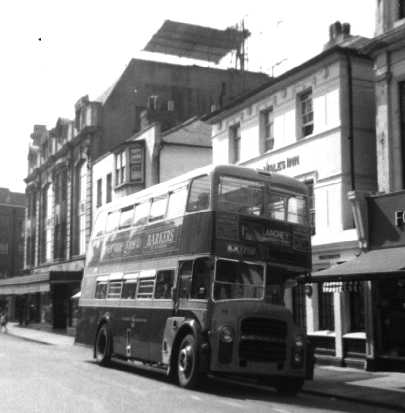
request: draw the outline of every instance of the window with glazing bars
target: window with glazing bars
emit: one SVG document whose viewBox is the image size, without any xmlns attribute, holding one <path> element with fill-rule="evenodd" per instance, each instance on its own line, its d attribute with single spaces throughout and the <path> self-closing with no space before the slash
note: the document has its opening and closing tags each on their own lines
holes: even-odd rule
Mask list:
<svg viewBox="0 0 405 413">
<path fill-rule="evenodd" d="M 312 134 L 314 129 L 313 116 L 313 107 L 312 90 L 307 90 L 307 91 L 299 95 L 299 103 L 300 123 L 301 129 L 299 137 L 304 137 Z"/>
</svg>

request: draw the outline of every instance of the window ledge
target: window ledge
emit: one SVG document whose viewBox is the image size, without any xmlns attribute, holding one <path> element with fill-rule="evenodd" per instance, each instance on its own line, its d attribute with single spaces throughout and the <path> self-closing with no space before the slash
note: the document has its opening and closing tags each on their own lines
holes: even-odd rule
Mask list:
<svg viewBox="0 0 405 413">
<path fill-rule="evenodd" d="M 360 339 L 365 340 L 366 338 L 366 333 L 361 331 L 357 332 L 355 332 L 347 333 L 343 335 L 343 338 L 352 339 Z"/>
<path fill-rule="evenodd" d="M 314 331 L 307 334 L 310 336 L 319 336 L 334 337 L 336 336 L 335 332 L 330 330 L 317 330 L 319 331 Z"/>
</svg>

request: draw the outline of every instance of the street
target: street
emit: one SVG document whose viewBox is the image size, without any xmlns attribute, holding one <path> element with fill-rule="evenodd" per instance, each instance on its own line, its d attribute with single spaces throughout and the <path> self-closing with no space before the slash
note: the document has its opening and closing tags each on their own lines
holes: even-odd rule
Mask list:
<svg viewBox="0 0 405 413">
<path fill-rule="evenodd" d="M 296 397 L 282 397 L 269 389 L 244 386 L 217 380 L 211 380 L 197 391 L 184 390 L 174 385 L 163 376 L 146 372 L 130 367 L 115 366 L 111 368 L 100 367 L 93 361 L 91 349 L 85 347 L 43 344 L 3 334 L 0 337 L 0 364 L 1 368 L 0 383 L 1 392 L 0 409 L 1 413 L 55 413 L 128 412 L 132 411 L 143 412 L 227 412 L 246 411 L 274 413 L 301 412 L 390 412 L 390 410 L 342 401 L 334 398 L 319 397 L 303 394 Z"/>
</svg>

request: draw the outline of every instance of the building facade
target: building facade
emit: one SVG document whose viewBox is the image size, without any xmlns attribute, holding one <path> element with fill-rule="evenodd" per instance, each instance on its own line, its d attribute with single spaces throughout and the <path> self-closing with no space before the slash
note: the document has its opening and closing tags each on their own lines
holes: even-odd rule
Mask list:
<svg viewBox="0 0 405 413">
<path fill-rule="evenodd" d="M 24 229 L 24 225 L 26 202 L 25 194 L 10 191 L 6 188 L 0 188 L 0 285 L 8 285 L 14 277 L 21 274 L 23 270 Z M 16 311 L 16 303 L 12 295 L 12 290 L 4 289 L 0 295 L 0 308 L 7 309 L 10 318 L 14 318 Z"/>
<path fill-rule="evenodd" d="M 95 161 L 93 165 L 93 214 L 94 218 L 99 207 L 115 199 L 138 191 L 167 180 L 196 168 L 208 165 L 212 162 L 211 131 L 210 125 L 198 117 L 194 117 L 168 130 L 162 132 L 160 123 L 145 124 L 142 130 L 118 145 L 112 151 L 107 153 Z"/>
<path fill-rule="evenodd" d="M 363 49 L 373 60 L 375 87 L 376 121 L 376 141 L 378 188 L 377 194 L 360 191 L 354 191 L 348 194 L 354 206 L 353 210 L 360 243 L 361 254 L 354 260 L 315 274 L 313 278 L 339 280 L 337 284 L 354 283 L 362 287 L 365 292 L 364 301 L 364 309 L 366 346 L 356 351 L 365 355 L 365 367 L 369 369 L 396 370 L 405 371 L 405 336 L 402 330 L 405 320 L 405 244 L 404 240 L 405 218 L 404 212 L 405 192 L 405 17 L 405 1 L 377 0 L 376 5 L 376 37 Z M 337 300 L 340 294 L 336 292 Z"/>
<path fill-rule="evenodd" d="M 273 83 L 227 107 L 210 117 L 213 127 L 212 139 L 214 163 L 232 163 L 284 174 L 307 182 L 311 199 L 310 206 L 313 230 L 312 243 L 314 271 L 339 263 L 352 260 L 360 251 L 357 232 L 354 223 L 351 203 L 346 195 L 351 190 L 376 191 L 376 167 L 373 61 L 359 50 L 370 42 L 366 39 L 350 35 L 349 25 L 336 23 L 330 27 L 330 38 L 324 51 L 310 60 L 282 75 Z M 296 321 L 306 328 L 316 349 L 318 360 L 325 358 L 338 362 L 350 359 L 352 347 L 365 348 L 363 291 L 354 285 L 339 294 L 334 294 L 334 285 L 330 283 L 315 282 L 308 288 L 301 286 L 289 291 L 286 296 L 286 301 L 293 311 Z"/>
<path fill-rule="evenodd" d="M 112 199 L 113 193 L 123 194 L 137 189 L 170 175 L 165 156 L 174 148 L 179 155 L 186 146 L 163 140 L 164 132 L 195 115 L 200 115 L 228 102 L 236 96 L 269 80 L 266 74 L 176 65 L 133 59 L 112 87 L 96 100 L 92 101 L 86 95 L 76 102 L 74 120 L 58 119 L 54 128 L 49 129 L 42 125 L 34 125 L 28 157 L 27 194 L 26 230 L 24 269 L 26 275 L 14 278 L 14 294 L 24 301 L 22 305 L 31 311 L 23 311 L 22 322 L 42 322 L 59 329 L 75 329 L 75 312 L 74 303 L 71 299 L 79 290 L 84 266 L 86 247 L 90 234 L 93 217 L 93 204 Z M 114 149 L 111 175 L 105 174 L 104 182 L 99 181 L 99 168 L 94 168 L 95 161 Z M 199 152 L 199 159 L 207 159 L 210 148 L 195 143 L 190 159 Z M 133 142 L 128 146 L 119 144 L 140 133 L 155 136 L 159 141 L 154 142 L 152 137 L 141 138 L 142 142 Z M 181 164 L 175 161 L 175 156 L 169 155 L 170 162 L 179 167 L 172 170 L 180 173 Z M 157 158 L 150 173 L 147 160 L 149 155 Z M 158 133 L 148 126 L 155 122 L 161 126 Z M 107 157 L 101 165 L 109 162 Z M 98 179 L 93 179 L 94 170 Z"/>
</svg>

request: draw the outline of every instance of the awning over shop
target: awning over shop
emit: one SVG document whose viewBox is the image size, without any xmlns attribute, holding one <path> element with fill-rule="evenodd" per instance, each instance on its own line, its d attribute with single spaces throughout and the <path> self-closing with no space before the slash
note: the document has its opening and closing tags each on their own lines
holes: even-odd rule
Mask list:
<svg viewBox="0 0 405 413">
<path fill-rule="evenodd" d="M 359 257 L 347 262 L 319 271 L 312 273 L 311 278 L 312 282 L 353 280 L 367 280 L 378 279 L 382 277 L 392 277 L 403 276 L 405 279 L 405 247 L 397 247 L 384 249 L 374 250 L 361 254 Z"/>
<path fill-rule="evenodd" d="M 48 272 L 44 273 L 40 273 L 29 275 L 13 277 L 1 280 L 0 281 L 0 295 L 21 294 L 26 294 L 40 292 L 50 292 L 50 281 L 49 283 L 50 273 Z"/>
<path fill-rule="evenodd" d="M 18 295 L 42 292 L 49 292 L 52 284 L 59 284 L 80 283 L 82 276 L 82 271 L 46 271 L 48 272 L 38 273 L 27 275 L 12 277 L 0 280 L 0 295 L 11 295 L 13 294 Z"/>
</svg>

